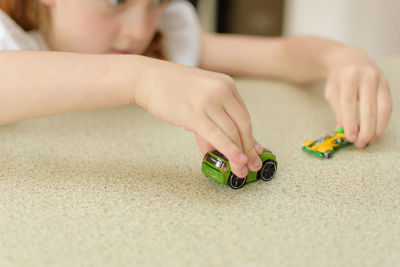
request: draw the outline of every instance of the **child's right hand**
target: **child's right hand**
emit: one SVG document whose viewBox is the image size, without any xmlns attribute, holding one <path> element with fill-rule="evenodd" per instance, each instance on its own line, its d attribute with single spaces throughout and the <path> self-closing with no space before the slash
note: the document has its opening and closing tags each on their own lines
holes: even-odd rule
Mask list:
<svg viewBox="0 0 400 267">
<path fill-rule="evenodd" d="M 195 133 L 198 144 L 203 154 L 215 148 L 228 158 L 232 171 L 239 177 L 244 177 L 248 174 L 248 170 L 257 171 L 261 168 L 262 163 L 258 156 L 262 151 L 262 147 L 254 140 L 250 116 L 232 78 L 226 75 L 172 63 L 142 57 L 139 63 L 142 64 L 140 73 L 136 73 L 138 82 L 136 86 L 132 101 L 142 106 L 157 118 Z"/>
</svg>

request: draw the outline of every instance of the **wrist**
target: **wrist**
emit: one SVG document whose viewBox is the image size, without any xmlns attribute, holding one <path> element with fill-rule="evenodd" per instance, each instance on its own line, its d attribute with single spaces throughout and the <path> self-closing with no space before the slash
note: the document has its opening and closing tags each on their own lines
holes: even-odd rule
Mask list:
<svg viewBox="0 0 400 267">
<path fill-rule="evenodd" d="M 140 70 L 140 57 L 135 55 L 97 55 L 92 57 L 96 58 L 96 60 L 90 63 L 94 66 L 91 68 L 96 70 L 94 73 L 93 78 L 88 79 L 92 81 L 96 81 L 96 83 L 91 85 L 92 87 L 97 88 L 95 92 L 96 94 L 101 91 L 105 93 L 103 96 L 108 103 L 107 106 L 118 106 L 132 103 L 136 103 L 135 98 L 136 92 L 139 84 Z M 92 97 L 98 97 L 97 95 Z"/>
<path fill-rule="evenodd" d="M 328 52 L 324 58 L 324 63 L 326 67 L 328 73 L 346 65 L 356 65 L 369 64 L 373 64 L 372 60 L 371 60 L 366 51 L 361 48 L 353 46 L 347 45 L 341 45 L 341 46 L 333 48 Z"/>
<path fill-rule="evenodd" d="M 116 55 L 119 59 L 116 65 L 116 69 L 118 73 L 119 78 L 117 78 L 117 82 L 121 82 L 120 86 L 118 86 L 122 89 L 123 99 L 124 104 L 129 104 L 134 103 L 143 107 L 146 108 L 147 97 L 146 96 L 147 87 L 149 87 L 144 84 L 150 77 L 145 77 L 148 72 L 149 74 L 148 62 L 149 58 L 139 55 Z"/>
<path fill-rule="evenodd" d="M 155 87 L 154 82 L 162 77 L 156 74 L 160 63 L 162 64 L 165 62 L 163 61 L 148 57 L 139 55 L 133 55 L 134 58 L 130 58 L 131 68 L 129 69 L 130 73 L 132 86 L 130 88 L 129 95 L 130 93 L 129 103 L 134 103 L 142 107 L 147 110 L 149 105 L 149 99 L 152 93 L 152 89 Z"/>
</svg>

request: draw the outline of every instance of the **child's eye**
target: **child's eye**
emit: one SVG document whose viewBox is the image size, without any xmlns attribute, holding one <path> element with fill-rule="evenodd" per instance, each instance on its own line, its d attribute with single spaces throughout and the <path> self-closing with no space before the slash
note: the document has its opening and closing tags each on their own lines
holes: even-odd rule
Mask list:
<svg viewBox="0 0 400 267">
<path fill-rule="evenodd" d="M 154 4 L 158 4 L 156 5 L 161 4 L 164 2 L 165 2 L 165 0 L 153 0 Z"/>
<path fill-rule="evenodd" d="M 126 0 L 108 0 L 108 2 L 112 5 L 116 6 L 124 4 L 124 3 L 128 1 Z M 157 4 L 161 4 L 166 1 L 164 0 L 153 0 L 153 3 L 159 5 Z"/>
<path fill-rule="evenodd" d="M 124 4 L 127 0 L 108 0 L 109 3 L 116 6 Z"/>
</svg>

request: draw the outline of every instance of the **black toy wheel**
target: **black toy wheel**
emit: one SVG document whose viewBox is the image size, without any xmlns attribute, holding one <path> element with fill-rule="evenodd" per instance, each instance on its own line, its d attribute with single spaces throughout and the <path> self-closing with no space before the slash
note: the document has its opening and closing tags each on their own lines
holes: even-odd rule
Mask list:
<svg viewBox="0 0 400 267">
<path fill-rule="evenodd" d="M 259 170 L 257 174 L 257 178 L 267 181 L 271 180 L 274 176 L 276 172 L 277 168 L 277 163 L 272 160 L 268 160 L 264 162 L 261 169 Z"/>
<path fill-rule="evenodd" d="M 344 140 L 340 138 L 337 138 L 336 141 L 339 145 L 340 144 L 344 142 Z"/>
<path fill-rule="evenodd" d="M 332 151 L 326 151 L 324 154 L 324 158 L 326 158 L 327 159 L 332 157 L 333 156 Z"/>
<path fill-rule="evenodd" d="M 232 173 L 229 177 L 228 181 L 228 185 L 232 188 L 234 189 L 238 189 L 244 186 L 246 182 L 247 177 L 241 178 L 238 177 Z"/>
</svg>

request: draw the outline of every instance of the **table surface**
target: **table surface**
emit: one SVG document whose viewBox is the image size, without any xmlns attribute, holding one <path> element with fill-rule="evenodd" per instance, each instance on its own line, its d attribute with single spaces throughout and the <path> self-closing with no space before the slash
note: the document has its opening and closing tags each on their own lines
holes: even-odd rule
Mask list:
<svg viewBox="0 0 400 267">
<path fill-rule="evenodd" d="M 191 133 L 157 120 L 136 105 L 94 111 L 73 113 L 32 120 L 0 127 L 0 266 L 41 266 L 46 265 L 69 266 L 79 263 L 85 266 L 129 266 L 133 264 L 183 266 L 192 265 L 205 266 L 257 266 L 261 265 L 280 266 L 400 266 L 400 111 L 397 107 L 400 99 L 400 57 L 384 61 L 381 65 L 391 84 L 394 106 L 392 118 L 387 131 L 380 142 L 362 150 L 351 147 L 343 148 L 330 160 L 319 159 L 301 150 L 302 141 L 323 136 L 335 128 L 335 120 L 332 112 L 324 99 L 322 87 L 300 88 L 281 82 L 250 79 L 238 79 L 237 85 L 251 113 L 256 138 L 275 153 L 279 162 L 278 173 L 270 182 L 256 181 L 237 191 L 217 184 L 202 175 L 201 168 L 202 156 Z"/>
</svg>

